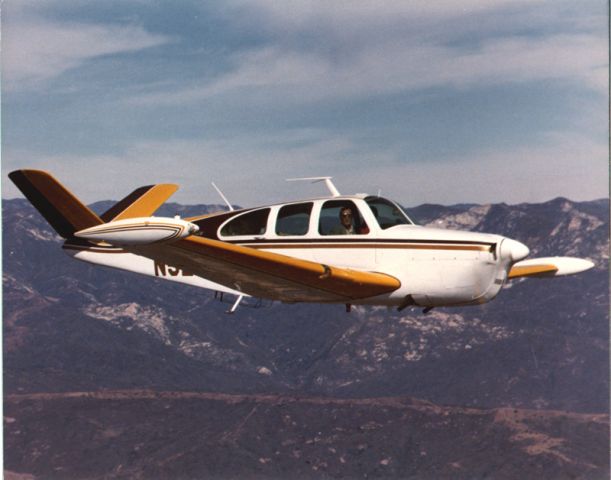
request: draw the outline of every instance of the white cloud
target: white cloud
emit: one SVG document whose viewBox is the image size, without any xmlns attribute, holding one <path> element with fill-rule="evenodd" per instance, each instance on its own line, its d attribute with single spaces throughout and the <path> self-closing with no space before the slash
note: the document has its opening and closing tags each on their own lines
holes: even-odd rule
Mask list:
<svg viewBox="0 0 611 480">
<path fill-rule="evenodd" d="M 31 18 L 25 19 L 19 17 L 14 21 L 3 21 L 2 44 L 2 60 L 3 90 L 18 90 L 40 86 L 42 82 L 53 78 L 90 60 L 100 56 L 133 52 L 166 43 L 169 38 L 159 35 L 154 35 L 137 26 L 99 25 L 76 23 L 60 23 Z"/>
<path fill-rule="evenodd" d="M 236 68 L 211 83 L 170 92 L 146 94 L 130 99 L 134 103 L 155 104 L 177 104 L 203 100 L 216 95 L 242 95 L 251 99 L 267 101 L 271 98 L 293 103 L 316 101 L 323 99 L 362 97 L 435 87 L 465 88 L 475 86 L 530 81 L 564 80 L 577 83 L 606 95 L 608 84 L 608 50 L 605 42 L 595 35 L 566 34 L 543 37 L 514 36 L 483 41 L 478 47 L 468 48 L 449 45 L 420 45 L 408 39 L 403 43 L 394 38 L 388 43 L 375 43 L 339 60 L 313 52 L 292 50 L 278 47 L 268 47 L 234 56 Z"/>
<path fill-rule="evenodd" d="M 221 130 L 223 138 L 199 140 L 142 141 L 138 135 L 151 135 L 148 121 L 130 117 L 142 129 L 128 138 L 108 138 L 108 145 L 126 145 L 122 153 L 100 155 L 61 154 L 51 158 L 44 152 L 32 152 L 24 145 L 4 145 L 4 166 L 24 165 L 52 170 L 87 201 L 120 197 L 139 185 L 160 181 L 181 183 L 182 189 L 175 198 L 184 203 L 218 201 L 209 181 L 215 179 L 234 202 L 247 205 L 322 193 L 319 187 L 284 185 L 283 178 L 297 176 L 335 175 L 340 191 L 378 190 L 407 204 L 427 202 L 452 203 L 467 201 L 542 201 L 561 194 L 578 200 L 606 196 L 608 148 L 597 140 L 607 119 L 604 100 L 598 110 L 587 91 L 608 95 L 608 51 L 605 16 L 601 30 L 601 17 L 573 2 L 482 1 L 478 0 L 427 2 L 323 2 L 255 0 L 231 2 L 226 27 L 240 38 L 262 38 L 266 46 L 235 48 L 235 44 L 209 50 L 225 56 L 219 64 L 233 64 L 232 68 L 205 83 L 187 83 L 195 76 L 177 70 L 157 84 L 133 85 L 132 93 L 144 88 L 150 93 L 129 97 L 127 101 L 151 106 L 141 111 L 153 118 L 167 118 L 169 139 L 173 134 L 174 110 L 182 117 L 175 123 L 183 125 L 193 109 L 156 110 L 157 105 L 188 105 L 215 97 L 192 122 L 191 136 L 201 122 L 217 128 L 205 131 L 210 136 Z M 469 155 L 437 159 L 403 159 L 399 140 L 363 151 L 350 140 L 363 132 L 346 125 L 346 137 L 323 132 L 325 107 L 336 99 L 353 101 L 380 94 L 411 93 L 432 87 L 460 90 L 530 81 L 570 83 L 577 98 L 560 98 L 570 119 L 571 131 L 545 135 L 541 131 L 558 126 L 552 122 L 536 127 L 537 146 L 520 144 L 513 149 L 482 149 L 469 144 Z M 35 86 L 101 56 L 132 52 L 168 42 L 168 38 L 131 26 L 56 23 L 31 16 L 3 23 L 3 86 L 14 89 Z M 259 128 L 245 135 L 240 115 L 262 105 L 264 111 L 280 110 L 288 126 L 309 110 L 300 108 L 316 102 L 323 114 L 314 124 L 322 130 L 296 131 L 263 117 Z M 201 46 L 191 32 L 184 32 L 185 53 L 194 61 L 202 61 Z M 18 194 L 3 175 L 4 196 Z M 214 124 L 216 108 L 223 109 L 220 127 Z M 124 104 L 112 110 L 120 125 Z M 572 130 L 592 133 L 591 138 L 576 136 Z M 430 138 L 435 138 L 434 123 L 429 126 Z M 275 132 L 261 139 L 261 131 Z M 160 69 L 168 65 L 160 58 Z"/>
<path fill-rule="evenodd" d="M 576 200 L 586 200 L 608 196 L 608 146 L 586 137 L 559 132 L 549 133 L 537 146 L 517 146 L 513 149 L 478 150 L 466 156 L 450 156 L 444 159 L 409 161 L 393 150 L 363 151 L 347 138 L 340 136 L 330 136 L 316 129 L 279 134 L 274 137 L 235 137 L 222 141 L 157 141 L 141 142 L 116 155 L 63 155 L 36 160 L 40 155 L 25 151 L 10 151 L 4 154 L 8 163 L 15 166 L 18 157 L 21 165 L 49 170 L 87 202 L 111 198 L 118 199 L 140 185 L 163 182 L 177 182 L 182 188 L 172 199 L 186 204 L 220 202 L 209 183 L 215 180 L 232 202 L 248 206 L 322 195 L 327 192 L 321 187 L 304 184 L 286 184 L 283 179 L 291 177 L 332 175 L 341 193 L 376 192 L 380 189 L 384 195 L 409 205 L 429 203 L 541 202 L 561 195 Z M 3 195 L 10 198 L 18 194 L 4 173 L 3 178 Z"/>
<path fill-rule="evenodd" d="M 138 186 L 154 183 L 167 182 L 181 184 L 181 189 L 173 198 L 184 203 L 218 202 L 218 197 L 209 182 L 215 181 L 234 203 L 247 204 L 280 201 L 286 198 L 296 186 L 284 183 L 285 178 L 325 173 L 332 168 L 331 161 L 348 157 L 354 147 L 349 140 L 340 137 L 326 136 L 320 132 L 306 130 L 272 137 L 234 137 L 223 140 L 180 140 L 136 142 L 119 154 L 87 155 L 66 154 L 42 157 L 39 153 L 26 150 L 8 150 L 4 152 L 4 168 L 35 168 L 49 171 L 87 202 L 112 198 L 119 199 Z M 3 196 L 10 198 L 19 194 L 8 178 L 6 170 L 2 178 Z"/>
<path fill-rule="evenodd" d="M 281 2 L 270 0 L 233 0 L 223 12 L 232 26 L 264 36 L 267 44 L 259 48 L 233 52 L 229 58 L 233 67 L 213 80 L 185 85 L 179 81 L 170 88 L 141 94 L 129 99 L 129 104 L 170 105 L 201 101 L 217 95 L 239 97 L 248 102 L 274 103 L 279 100 L 290 105 L 340 98 L 365 98 L 374 95 L 438 87 L 462 88 L 530 81 L 564 80 L 606 95 L 608 88 L 608 51 L 606 10 L 593 2 L 587 7 L 567 1 L 500 0 L 485 2 L 479 0 L 451 1 L 392 1 L 381 4 L 375 1 L 337 2 L 296 0 Z"/>
<path fill-rule="evenodd" d="M 278 29 L 310 28 L 314 24 L 328 24 L 345 28 L 358 27 L 409 21 L 416 22 L 431 19 L 435 21 L 442 19 L 495 11 L 504 11 L 510 8 L 516 8 L 541 4 L 542 0 L 500 0 L 484 2 L 480 0 L 463 0 L 459 2 L 452 0 L 438 0 L 433 2 L 426 0 L 405 1 L 401 0 L 386 0 L 383 4 L 375 0 L 363 0 L 348 2 L 316 0 L 288 0 L 281 2 L 274 0 L 233 0 L 228 3 L 237 9 L 242 9 L 248 12 L 258 12 Z"/>
</svg>

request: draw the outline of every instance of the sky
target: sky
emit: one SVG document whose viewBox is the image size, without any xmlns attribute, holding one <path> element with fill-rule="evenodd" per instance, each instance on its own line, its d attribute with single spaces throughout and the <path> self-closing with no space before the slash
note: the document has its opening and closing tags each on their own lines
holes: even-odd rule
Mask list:
<svg viewBox="0 0 611 480">
<path fill-rule="evenodd" d="M 378 192 L 407 206 L 423 204 L 542 202 L 562 195 L 576 201 L 608 197 L 609 174 L 608 61 L 607 1 L 550 0 L 328 1 L 287 0 L 161 1 L 4 0 L 1 6 L 2 41 L 2 198 L 21 196 L 5 175 L 16 168 L 36 168 L 50 171 L 85 202 L 121 198 L 140 185 L 173 182 L 182 186 L 172 200 L 185 204 L 222 202 L 209 182 L 215 181 L 234 205 L 253 206 L 326 194 L 323 184 L 284 182 L 289 177 L 330 176 L 341 193 Z"/>
</svg>

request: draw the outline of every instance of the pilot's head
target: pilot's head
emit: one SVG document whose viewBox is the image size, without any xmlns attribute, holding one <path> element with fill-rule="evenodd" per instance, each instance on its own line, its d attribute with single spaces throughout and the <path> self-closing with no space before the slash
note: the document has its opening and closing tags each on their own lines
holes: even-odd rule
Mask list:
<svg viewBox="0 0 611 480">
<path fill-rule="evenodd" d="M 347 207 L 343 207 L 340 211 L 340 220 L 343 226 L 347 228 L 351 227 L 353 223 L 353 214 L 351 208 Z"/>
</svg>

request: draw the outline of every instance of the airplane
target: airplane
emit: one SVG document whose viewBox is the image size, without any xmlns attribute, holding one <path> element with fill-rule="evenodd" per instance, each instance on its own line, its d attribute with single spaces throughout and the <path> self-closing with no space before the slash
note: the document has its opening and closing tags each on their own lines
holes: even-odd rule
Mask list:
<svg viewBox="0 0 611 480">
<path fill-rule="evenodd" d="M 529 247 L 516 240 L 494 234 L 440 229 L 416 225 L 398 204 L 378 195 L 341 195 L 329 177 L 312 177 L 304 180 L 324 181 L 331 194 L 324 197 L 236 210 L 227 202 L 230 210 L 187 218 L 156 217 L 152 215 L 179 187 L 173 184 L 159 184 L 140 187 L 99 216 L 80 201 L 49 173 L 39 170 L 24 169 L 11 172 L 9 178 L 64 240 L 62 248 L 75 259 L 234 295 L 236 300 L 229 312 L 234 312 L 244 296 L 293 304 L 298 302 L 343 304 L 349 312 L 352 305 L 371 305 L 395 308 L 420 307 L 425 313 L 436 307 L 453 307 L 484 304 L 494 299 L 508 280 L 524 277 L 557 277 L 586 271 L 594 266 L 591 261 L 572 257 L 551 257 L 528 259 Z"/>
</svg>

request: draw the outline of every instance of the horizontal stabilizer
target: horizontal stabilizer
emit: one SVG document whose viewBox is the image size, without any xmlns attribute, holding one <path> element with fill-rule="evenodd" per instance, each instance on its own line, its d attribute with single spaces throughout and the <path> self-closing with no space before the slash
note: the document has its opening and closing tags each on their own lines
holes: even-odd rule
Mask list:
<svg viewBox="0 0 611 480">
<path fill-rule="evenodd" d="M 62 237 L 69 238 L 73 236 L 74 232 L 104 223 L 97 215 L 81 202 L 58 181 L 45 171 L 24 169 L 11 172 L 8 176 L 24 195 Z"/>
<path fill-rule="evenodd" d="M 571 257 L 543 257 L 520 261 L 513 265 L 508 275 L 509 279 L 521 277 L 552 277 L 569 275 L 579 273 L 590 269 L 595 266 L 591 261 L 579 258 Z"/>
<path fill-rule="evenodd" d="M 141 187 L 135 190 L 100 216 L 104 222 L 116 221 L 129 218 L 148 217 L 152 215 L 171 195 L 177 191 L 178 186 L 174 184 L 159 184 Z"/>
</svg>

